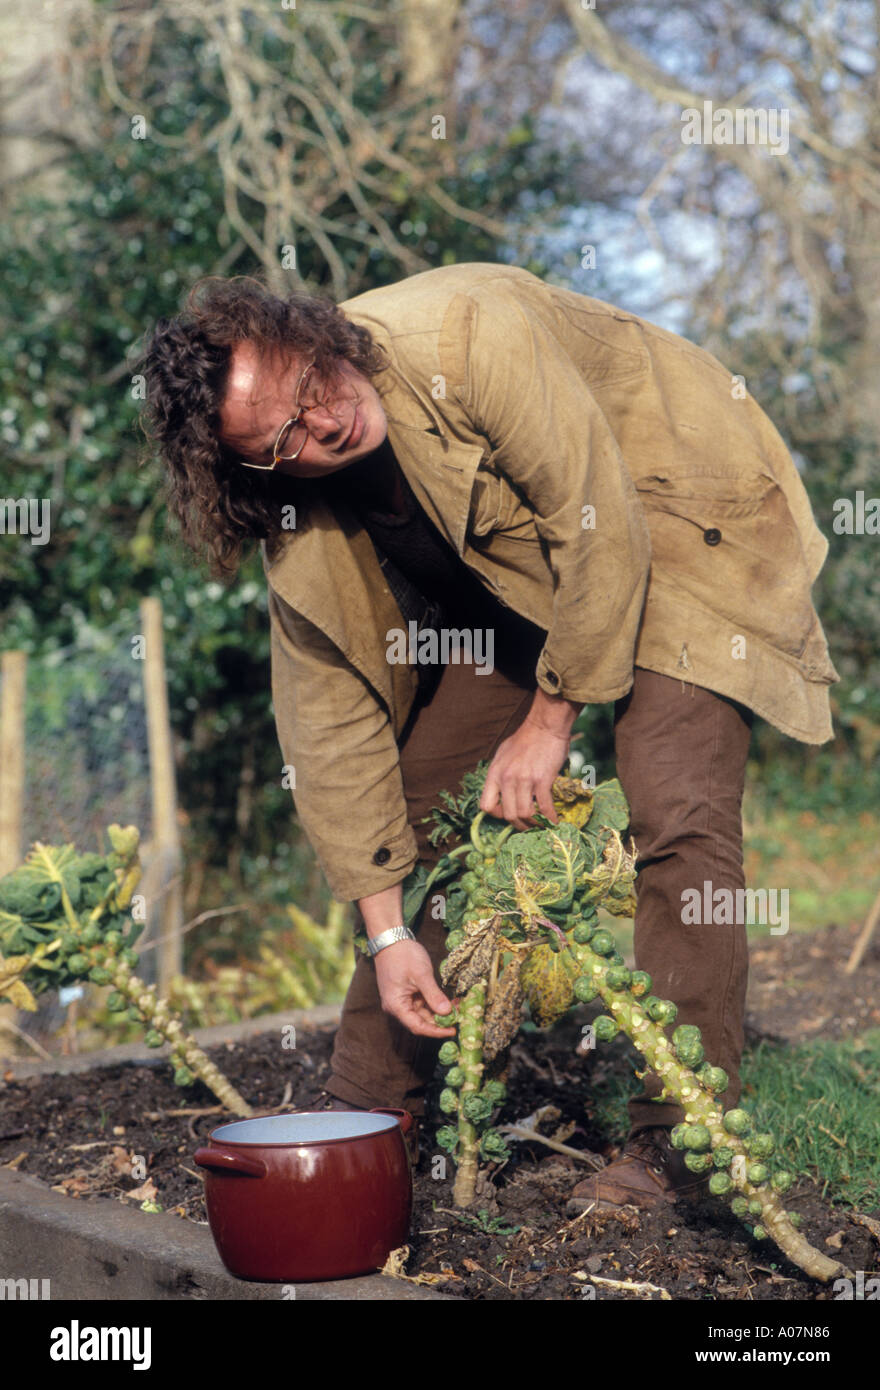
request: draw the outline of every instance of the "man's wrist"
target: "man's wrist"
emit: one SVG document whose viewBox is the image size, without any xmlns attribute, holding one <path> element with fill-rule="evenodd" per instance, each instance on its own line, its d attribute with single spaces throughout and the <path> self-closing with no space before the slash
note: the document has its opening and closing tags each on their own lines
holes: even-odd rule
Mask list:
<svg viewBox="0 0 880 1390">
<path fill-rule="evenodd" d="M 537 686 L 532 704 L 524 722 L 530 723 L 547 732 L 563 738 L 567 738 L 575 721 L 583 707 L 583 704 L 570 701 L 562 696 L 551 696 Z"/>
</svg>

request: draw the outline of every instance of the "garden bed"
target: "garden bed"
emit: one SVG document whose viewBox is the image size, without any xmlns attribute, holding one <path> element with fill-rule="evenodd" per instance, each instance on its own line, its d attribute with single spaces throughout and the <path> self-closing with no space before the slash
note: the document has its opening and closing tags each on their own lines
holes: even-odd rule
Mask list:
<svg viewBox="0 0 880 1390">
<path fill-rule="evenodd" d="M 433 1130 L 443 1121 L 435 1106 L 440 1076 L 431 1091 L 416 1180 L 416 1201 L 406 1274 L 431 1282 L 400 1287 L 481 1299 L 580 1299 L 592 1289 L 596 1298 L 661 1297 L 660 1292 L 626 1290 L 606 1281 L 649 1283 L 674 1299 L 759 1300 L 832 1299 L 833 1292 L 792 1267 L 771 1242 L 755 1242 L 720 1201 L 680 1202 L 647 1214 L 632 1210 L 569 1219 L 564 1212 L 570 1189 L 593 1168 L 536 1144 L 517 1145 L 514 1156 L 480 1206 L 485 1215 L 453 1209 L 451 1161 L 443 1177 Z M 41 1180 L 57 1194 L 85 1203 L 110 1198 L 131 1205 L 140 1222 L 169 1220 L 137 1211 L 143 1200 L 153 1201 L 185 1223 L 197 1223 L 201 1240 L 207 1234 L 200 1173 L 191 1162 L 193 1152 L 223 1117 L 213 1112 L 214 1098 L 199 1082 L 183 1091 L 174 1085 L 167 1062 L 118 1062 L 83 1073 L 20 1076 L 8 1068 L 0 1094 L 0 1165 Z M 822 1036 L 840 1036 L 877 1026 L 877 952 L 852 981 L 841 973 L 854 933 L 832 928 L 806 937 L 764 939 L 754 949 L 749 1015 L 750 1041 L 761 1035 L 800 1041 L 818 1026 Z M 614 1156 L 608 1104 L 636 1055 L 617 1042 L 584 1059 L 573 1050 L 591 1010 L 583 1008 L 551 1032 L 521 1033 L 515 1047 L 503 1120 L 512 1121 L 551 1103 L 560 1111 L 556 1126 L 576 1126 L 564 1141 L 599 1163 Z M 277 1022 L 269 1032 L 240 1037 L 207 1050 L 256 1108 L 271 1110 L 305 1105 L 327 1080 L 334 1028 L 300 1023 L 295 1051 L 285 1049 Z M 802 1179 L 786 1198 L 788 1208 L 800 1212 L 810 1241 L 854 1269 L 871 1270 L 877 1266 L 877 1247 L 870 1230 L 844 1208 L 821 1201 L 815 1183 Z M 144 1175 L 132 1176 L 132 1155 L 143 1155 Z"/>
</svg>

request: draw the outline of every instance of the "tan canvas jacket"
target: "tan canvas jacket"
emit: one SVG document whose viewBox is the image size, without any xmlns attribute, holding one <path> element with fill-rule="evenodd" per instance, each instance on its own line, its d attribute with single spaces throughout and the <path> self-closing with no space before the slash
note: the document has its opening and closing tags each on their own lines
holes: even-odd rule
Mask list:
<svg viewBox="0 0 880 1390">
<path fill-rule="evenodd" d="M 457 552 L 500 600 L 548 632 L 535 679 L 544 691 L 587 703 L 614 701 L 630 689 L 635 664 L 731 696 L 795 739 L 818 744 L 832 737 L 828 685 L 838 679 L 809 592 L 828 551 L 791 456 L 771 421 L 714 357 L 684 339 L 603 302 L 546 284 L 520 268 L 478 263 L 439 268 L 342 303 L 346 316 L 368 327 L 388 355 L 389 365 L 374 381 L 387 415 L 389 442 L 420 504 Z M 270 558 L 263 545 L 271 627 L 273 704 L 284 761 L 293 767 L 295 806 L 335 897 L 350 901 L 401 882 L 416 861 L 415 835 L 407 822 L 396 743 L 418 685 L 414 665 L 388 663 L 386 633 L 404 624 L 367 535 L 351 514 L 316 501 Z"/>
</svg>

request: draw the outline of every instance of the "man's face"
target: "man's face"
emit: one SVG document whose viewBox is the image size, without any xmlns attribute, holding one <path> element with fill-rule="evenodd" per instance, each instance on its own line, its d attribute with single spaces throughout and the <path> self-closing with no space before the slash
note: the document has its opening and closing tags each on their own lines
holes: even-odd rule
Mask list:
<svg viewBox="0 0 880 1390">
<path fill-rule="evenodd" d="M 319 398 L 323 404 L 303 415 L 309 434 L 296 461 L 279 461 L 275 471 L 299 477 L 315 477 L 340 470 L 377 449 L 387 435 L 387 421 L 379 396 L 369 379 L 347 362 L 342 364 L 342 380 L 329 387 L 312 374 L 303 400 L 306 405 Z M 289 361 L 279 353 L 260 360 L 256 346 L 245 339 L 233 349 L 226 393 L 220 411 L 222 438 L 239 450 L 249 463 L 271 464 L 274 444 L 282 425 L 294 415 L 297 387 L 309 359 L 298 355 Z M 285 446 L 281 452 L 294 452 Z"/>
</svg>

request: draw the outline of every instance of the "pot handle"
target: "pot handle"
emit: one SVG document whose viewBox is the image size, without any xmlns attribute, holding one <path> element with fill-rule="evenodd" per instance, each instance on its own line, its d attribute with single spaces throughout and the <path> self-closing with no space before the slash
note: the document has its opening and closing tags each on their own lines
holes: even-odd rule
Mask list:
<svg viewBox="0 0 880 1390">
<path fill-rule="evenodd" d="M 218 1147 L 202 1147 L 193 1156 L 196 1164 L 211 1170 L 228 1173 L 235 1173 L 256 1178 L 264 1178 L 267 1174 L 266 1164 L 261 1160 L 249 1158 L 243 1155 Z"/>
<path fill-rule="evenodd" d="M 400 1109 L 377 1107 L 372 1107 L 369 1113 L 384 1114 L 396 1117 L 403 1134 L 406 1135 L 413 1129 L 413 1118 L 409 1111 Z"/>
</svg>

